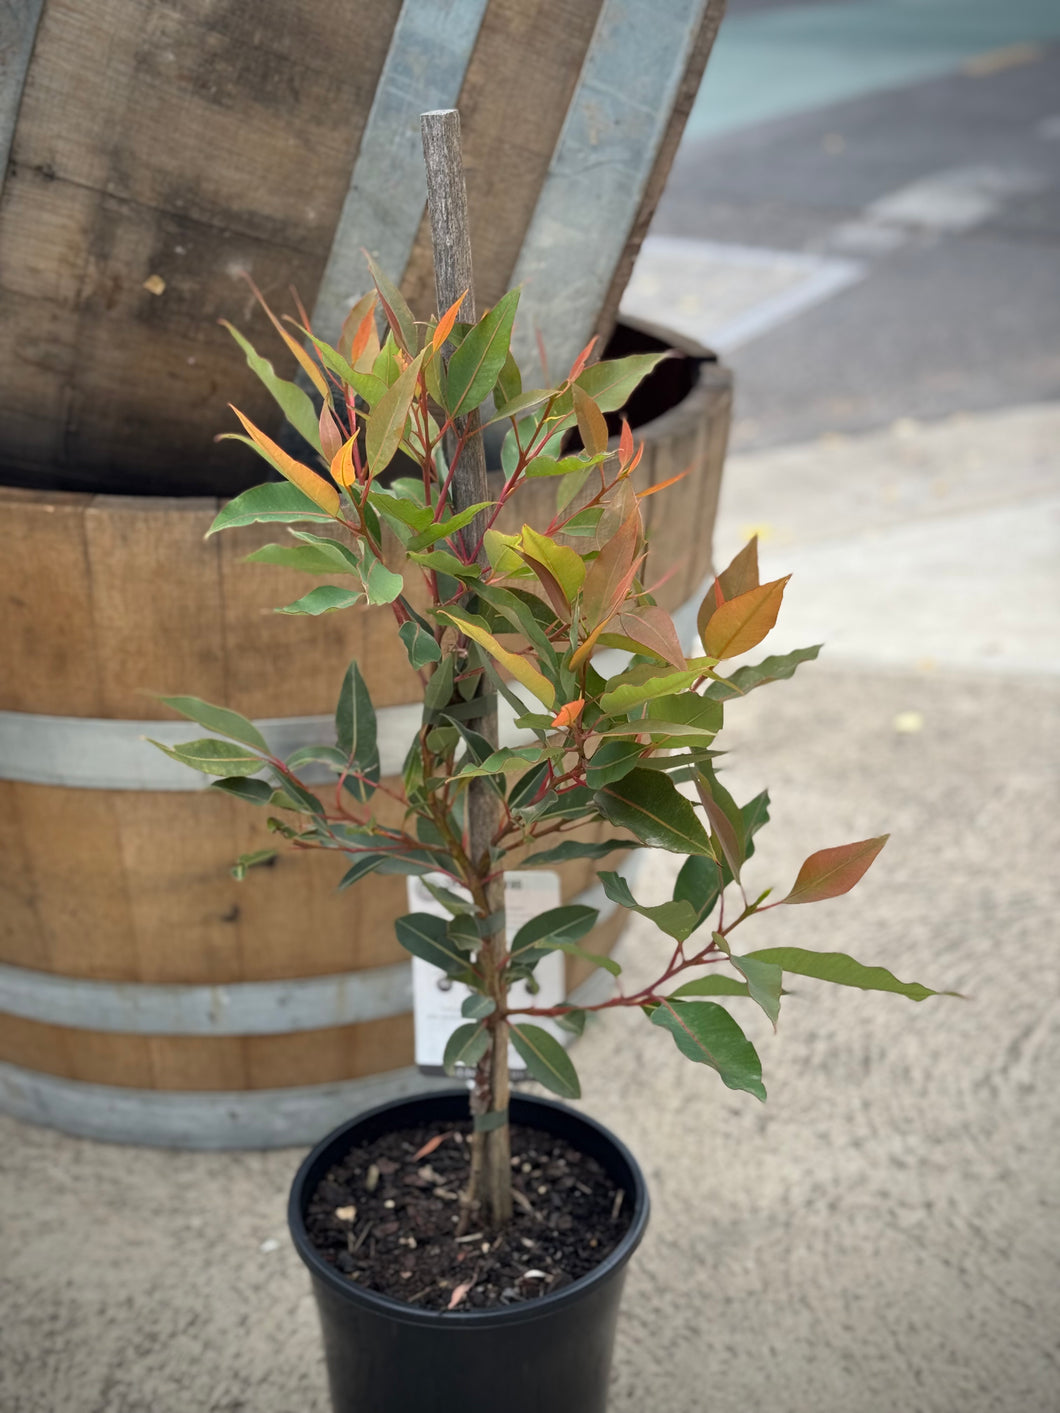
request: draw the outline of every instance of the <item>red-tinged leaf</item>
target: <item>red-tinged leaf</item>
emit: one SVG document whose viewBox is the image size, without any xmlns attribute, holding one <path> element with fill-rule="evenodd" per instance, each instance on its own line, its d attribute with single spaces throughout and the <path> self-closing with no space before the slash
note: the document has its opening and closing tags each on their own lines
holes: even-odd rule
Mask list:
<svg viewBox="0 0 1060 1413">
<path fill-rule="evenodd" d="M 261 448 L 286 478 L 322 509 L 333 516 L 338 517 L 341 504 L 339 493 L 332 484 L 304 465 L 296 460 L 263 433 L 237 409 L 232 406 L 234 412 L 255 444 Z"/>
<path fill-rule="evenodd" d="M 680 670 L 685 668 L 685 659 L 673 621 L 663 608 L 652 605 L 648 605 L 619 612 L 614 625 L 616 629 L 648 652 Z"/>
<path fill-rule="evenodd" d="M 585 564 L 581 556 L 572 548 L 559 544 L 548 536 L 537 531 L 525 524 L 521 531 L 521 542 L 520 553 L 533 570 L 538 574 L 538 566 L 543 566 L 559 586 L 568 607 L 582 589 L 586 578 Z"/>
<path fill-rule="evenodd" d="M 689 475 L 691 468 L 686 468 L 684 471 L 680 472 L 660 483 L 655 484 L 642 491 L 637 493 L 638 500 L 642 500 L 670 487 L 683 479 Z"/>
<path fill-rule="evenodd" d="M 401 442 L 415 392 L 423 354 L 418 354 L 408 365 L 375 406 L 367 419 L 366 434 L 366 453 L 371 474 L 374 479 L 391 462 Z"/>
<path fill-rule="evenodd" d="M 432 346 L 436 354 L 441 349 L 451 334 L 457 318 L 460 307 L 469 292 L 465 290 L 440 319 L 432 337 Z"/>
<path fill-rule="evenodd" d="M 619 526 L 617 532 L 604 542 L 596 559 L 589 567 L 586 573 L 582 596 L 582 607 L 586 622 L 591 630 L 607 622 L 617 611 L 630 587 L 636 566 L 635 561 L 640 529 L 639 515 L 635 510 Z"/>
<path fill-rule="evenodd" d="M 623 417 L 619 441 L 619 464 L 624 468 L 628 465 L 632 458 L 634 450 L 634 443 L 631 429 L 628 420 Z"/>
<path fill-rule="evenodd" d="M 415 321 L 405 300 L 395 285 L 391 282 L 366 250 L 365 255 L 386 317 L 398 344 L 410 357 L 416 352 L 417 344 Z"/>
<path fill-rule="evenodd" d="M 598 336 L 594 336 L 580 353 L 572 366 L 568 375 L 568 380 L 572 382 L 576 379 L 583 370 L 598 340 Z"/>
<path fill-rule="evenodd" d="M 573 701 L 565 703 L 553 719 L 552 726 L 558 728 L 568 727 L 573 725 L 580 717 L 585 704 L 584 698 L 579 698 Z"/>
<path fill-rule="evenodd" d="M 743 860 L 742 852 L 737 834 L 722 808 L 711 796 L 702 779 L 697 777 L 697 789 L 706 814 L 734 879 L 739 882 L 740 870 Z"/>
<path fill-rule="evenodd" d="M 714 610 L 700 628 L 700 634 L 706 654 L 720 661 L 737 656 L 758 645 L 767 635 L 775 623 L 789 575 L 738 595 Z"/>
<path fill-rule="evenodd" d="M 580 387 L 575 383 L 572 388 L 577 424 L 584 447 L 592 455 L 603 454 L 607 450 L 608 432 L 606 422 L 601 411 L 593 399 Z"/>
<path fill-rule="evenodd" d="M 816 902 L 840 896 L 851 890 L 866 872 L 887 841 L 889 834 L 879 837 L 819 851 L 810 856 L 803 864 L 791 891 L 780 902 L 790 904 Z"/>
<path fill-rule="evenodd" d="M 342 432 L 326 400 L 322 405 L 319 420 L 319 430 L 321 449 L 324 456 L 330 465 L 341 452 L 344 441 Z"/>
<path fill-rule="evenodd" d="M 700 629 L 701 635 L 710 618 L 723 603 L 758 588 L 760 584 L 758 561 L 758 538 L 756 534 L 738 553 L 727 567 L 717 576 L 700 609 Z"/>
</svg>

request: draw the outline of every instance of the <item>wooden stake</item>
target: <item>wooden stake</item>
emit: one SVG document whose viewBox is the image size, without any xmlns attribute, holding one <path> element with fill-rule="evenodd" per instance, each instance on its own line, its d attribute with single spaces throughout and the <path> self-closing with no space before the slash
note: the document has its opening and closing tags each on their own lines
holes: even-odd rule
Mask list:
<svg viewBox="0 0 1060 1413">
<path fill-rule="evenodd" d="M 423 113 L 421 122 L 431 222 L 438 312 L 440 316 L 466 291 L 460 314 L 463 323 L 476 321 L 470 237 L 458 111 L 450 109 Z M 474 1218 L 499 1227 L 511 1217 L 510 1129 L 506 1123 L 473 1134 L 471 1182 L 465 1200 L 460 1231 Z M 450 490 L 456 512 L 489 500 L 483 443 L 477 410 L 455 421 L 454 433 L 446 444 L 449 457 L 457 457 Z M 509 1100 L 508 1027 L 504 1018 L 491 1021 L 491 1046 L 478 1065 L 471 1097 L 471 1112 L 478 1117 L 491 1112 L 506 1114 Z M 468 852 L 481 880 L 492 870 L 490 847 L 501 820 L 498 796 L 488 779 L 476 778 L 468 784 Z M 487 991 L 493 995 L 500 1013 L 506 998 L 503 967 L 506 952 L 503 877 L 499 875 L 481 889 L 480 912 L 499 920 L 492 936 L 485 938 L 479 956 Z M 481 512 L 463 532 L 463 544 L 483 565 L 487 562 L 481 544 L 486 518 Z M 495 748 L 498 742 L 496 707 L 488 707 L 470 724 Z"/>
</svg>

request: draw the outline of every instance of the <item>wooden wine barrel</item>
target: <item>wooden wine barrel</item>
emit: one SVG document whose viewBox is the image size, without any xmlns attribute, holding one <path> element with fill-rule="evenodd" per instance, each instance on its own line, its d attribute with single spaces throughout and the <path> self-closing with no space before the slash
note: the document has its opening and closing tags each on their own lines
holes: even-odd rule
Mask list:
<svg viewBox="0 0 1060 1413">
<path fill-rule="evenodd" d="M 140 739 L 187 740 L 199 732 L 149 695 L 183 692 L 228 705 L 254 719 L 283 753 L 308 740 L 333 741 L 332 712 L 346 662 L 357 657 L 379 713 L 384 772 L 396 772 L 420 714 L 418 688 L 385 608 L 297 619 L 270 611 L 313 583 L 293 572 L 241 562 L 247 552 L 277 535 L 264 526 L 203 539 L 219 502 L 21 490 L 0 491 L 7 547 L 0 573 L 6 611 L 0 620 L 0 655 L 6 666 L 0 710 L 0 1109 L 79 1133 L 125 1141 L 201 1146 L 259 1146 L 310 1141 L 358 1107 L 423 1081 L 412 1068 L 409 963 L 393 937 L 393 917 L 405 911 L 405 878 L 373 876 L 347 893 L 334 892 L 342 861 L 324 853 L 287 853 L 238 884 L 228 870 L 238 854 L 275 843 L 258 810 L 195 786 L 195 778 Z M 667 576 L 657 595 L 689 633 L 710 565 L 711 535 L 729 421 L 732 381 L 724 368 L 691 349 L 661 365 L 639 396 L 646 447 L 641 486 L 691 471 L 671 489 L 643 501 L 651 547 L 647 578 Z M 561 868 L 564 898 L 590 894 L 600 863 L 586 860 Z M 520 499 L 524 519 L 548 521 L 555 488 L 541 479 Z M 609 950 L 625 918 L 607 913 L 586 945 Z M 583 965 L 569 960 L 569 986 L 592 984 Z M 645 342 L 622 332 L 616 352 Z"/>
<path fill-rule="evenodd" d="M 362 247 L 372 251 L 425 318 L 435 302 L 418 116 L 427 109 L 457 106 L 462 113 L 478 307 L 485 310 L 513 283 L 526 281 L 523 340 L 532 354 L 534 325 L 541 329 L 554 367 L 566 367 L 594 330 L 609 331 L 713 43 L 725 0 L 425 0 L 355 0 L 339 7 L 319 0 L 229 0 L 223 5 L 146 5 L 140 0 L 21 0 L 0 9 L 0 483 L 38 488 L 148 494 L 234 494 L 260 477 L 254 462 L 212 442 L 229 398 L 267 428 L 275 410 L 250 371 L 237 369 L 220 317 L 233 321 L 263 349 L 275 343 L 238 272 L 247 270 L 273 303 L 289 309 L 288 286 L 296 286 L 321 336 L 333 337 L 349 304 L 368 285 Z"/>
</svg>

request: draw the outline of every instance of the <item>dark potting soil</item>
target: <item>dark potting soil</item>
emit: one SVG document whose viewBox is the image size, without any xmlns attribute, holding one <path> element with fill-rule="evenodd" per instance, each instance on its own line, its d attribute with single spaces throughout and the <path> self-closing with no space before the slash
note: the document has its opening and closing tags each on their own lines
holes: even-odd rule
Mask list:
<svg viewBox="0 0 1060 1413">
<path fill-rule="evenodd" d="M 483 1309 L 530 1301 L 565 1287 L 590 1272 L 613 1251 L 629 1227 L 632 1216 L 630 1200 L 597 1163 L 561 1139 L 532 1128 L 512 1125 L 514 1218 L 501 1234 L 472 1229 L 457 1238 L 461 1190 L 467 1180 L 470 1123 L 435 1122 L 393 1132 L 354 1148 L 343 1161 L 330 1169 L 310 1199 L 306 1220 L 308 1236 L 325 1262 L 362 1286 L 423 1309 Z"/>
</svg>

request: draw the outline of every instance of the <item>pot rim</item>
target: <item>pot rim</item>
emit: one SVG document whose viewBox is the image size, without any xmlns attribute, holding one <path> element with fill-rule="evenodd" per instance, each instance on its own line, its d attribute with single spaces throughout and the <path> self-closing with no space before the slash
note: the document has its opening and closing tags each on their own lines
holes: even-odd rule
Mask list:
<svg viewBox="0 0 1060 1413">
<path fill-rule="evenodd" d="M 534 1114 L 553 1112 L 572 1120 L 612 1148 L 631 1181 L 623 1186 L 633 1201 L 633 1217 L 629 1228 L 614 1250 L 595 1269 L 562 1289 L 529 1302 L 483 1310 L 445 1311 L 419 1309 L 350 1281 L 320 1257 L 305 1228 L 302 1207 L 309 1177 L 327 1151 L 361 1125 L 386 1113 L 421 1104 L 443 1104 L 456 1099 L 466 1103 L 467 1089 L 455 1088 L 417 1094 L 388 1101 L 356 1115 L 320 1140 L 302 1161 L 293 1181 L 288 1204 L 288 1225 L 296 1251 L 313 1276 L 341 1298 L 408 1324 L 436 1327 L 441 1322 L 454 1328 L 524 1323 L 545 1317 L 584 1298 L 627 1263 L 643 1237 L 651 1208 L 644 1175 L 628 1147 L 600 1122 L 559 1102 L 534 1095 L 511 1095 L 512 1121 L 533 1124 Z"/>
</svg>

